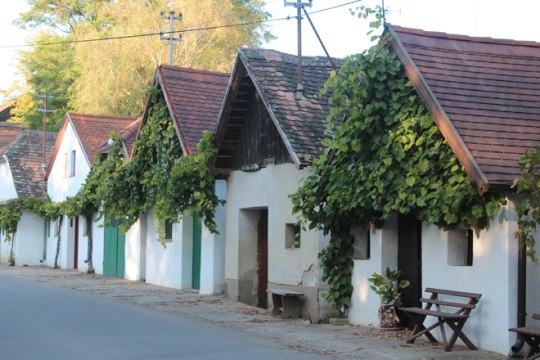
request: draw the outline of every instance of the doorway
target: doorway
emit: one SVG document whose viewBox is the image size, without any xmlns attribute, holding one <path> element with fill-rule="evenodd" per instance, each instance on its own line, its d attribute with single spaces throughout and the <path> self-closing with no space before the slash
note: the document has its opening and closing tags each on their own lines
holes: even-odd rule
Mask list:
<svg viewBox="0 0 540 360">
<path fill-rule="evenodd" d="M 403 307 L 415 307 L 420 305 L 419 301 L 422 292 L 421 265 L 421 222 L 413 217 L 408 215 L 404 215 L 398 214 L 398 269 L 401 273 L 401 278 L 409 280 L 410 286 L 401 290 L 401 299 Z"/>
<path fill-rule="evenodd" d="M 104 275 L 113 276 L 123 278 L 124 276 L 125 260 L 125 235 L 121 232 L 119 227 L 123 221 L 111 218 L 107 218 L 104 229 L 104 254 L 103 271 Z"/>
<path fill-rule="evenodd" d="M 202 219 L 198 216 L 193 216 L 193 243 L 192 266 L 192 289 L 200 289 L 201 263 L 201 246 L 202 224 Z"/>
<path fill-rule="evenodd" d="M 267 307 L 268 265 L 268 208 L 256 208 L 254 209 L 241 209 L 239 215 L 238 250 L 238 295 L 239 301 L 251 305 L 263 308 Z"/>
</svg>

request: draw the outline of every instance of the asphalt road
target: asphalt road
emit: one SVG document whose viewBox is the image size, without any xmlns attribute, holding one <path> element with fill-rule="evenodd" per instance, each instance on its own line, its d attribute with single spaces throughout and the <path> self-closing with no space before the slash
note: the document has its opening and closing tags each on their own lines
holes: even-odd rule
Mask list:
<svg viewBox="0 0 540 360">
<path fill-rule="evenodd" d="M 221 359 L 252 359 L 256 360 L 271 359 L 328 359 L 329 357 L 311 353 L 304 353 L 286 348 L 269 340 L 199 320 L 166 313 L 68 289 L 59 288 L 26 280 L 0 275 L 0 360 L 33 359 L 47 360 L 78 359 L 106 360 L 123 359 Z"/>
</svg>

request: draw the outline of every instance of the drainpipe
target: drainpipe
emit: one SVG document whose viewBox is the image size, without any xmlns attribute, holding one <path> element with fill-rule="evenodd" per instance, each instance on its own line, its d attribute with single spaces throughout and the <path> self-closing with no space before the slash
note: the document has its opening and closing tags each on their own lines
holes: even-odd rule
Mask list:
<svg viewBox="0 0 540 360">
<path fill-rule="evenodd" d="M 525 244 L 519 244 L 518 263 L 517 296 L 517 327 L 524 327 L 526 324 L 526 263 L 526 248 Z M 518 352 L 523 348 L 524 344 L 524 340 L 522 336 L 518 333 L 515 344 L 511 348 L 511 352 L 516 353 Z"/>
</svg>

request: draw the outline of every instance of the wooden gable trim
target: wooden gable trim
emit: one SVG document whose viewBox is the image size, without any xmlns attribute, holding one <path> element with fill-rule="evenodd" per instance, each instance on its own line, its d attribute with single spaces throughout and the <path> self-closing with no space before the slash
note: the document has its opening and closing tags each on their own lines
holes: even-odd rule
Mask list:
<svg viewBox="0 0 540 360">
<path fill-rule="evenodd" d="M 422 99 L 424 104 L 436 123 L 443 136 L 465 169 L 467 173 L 477 187 L 478 191 L 483 194 L 489 191 L 489 181 L 481 169 L 439 102 L 435 96 L 418 68 L 391 25 L 387 24 L 385 31 L 390 33 L 391 37 L 390 42 L 391 49 L 395 52 L 398 58 L 403 65 L 407 76 Z"/>
<path fill-rule="evenodd" d="M 218 153 L 223 141 L 228 123 L 230 120 L 230 115 L 232 111 L 233 105 L 238 93 L 243 78 L 246 73 L 245 67 L 238 56 L 236 60 L 235 65 L 228 84 L 226 93 L 218 118 L 218 122 L 215 131 L 215 143 Z M 214 164 L 217 158 L 217 154 L 211 159 L 211 163 Z"/>
<path fill-rule="evenodd" d="M 56 140 L 54 148 L 46 168 L 45 176 L 44 177 L 45 181 L 48 181 L 48 179 L 54 163 L 58 154 L 59 149 L 63 140 L 64 135 L 66 131 L 68 123 L 70 122 L 69 113 L 66 113 L 63 123 Z M 73 128 L 73 123 L 72 126 Z M 74 131 L 75 133 L 75 128 Z"/>
<path fill-rule="evenodd" d="M 252 71 L 249 66 L 249 61 L 241 51 L 239 51 L 239 55 L 244 65 L 244 67 L 252 81 L 252 82 L 260 96 L 263 103 L 270 117 L 289 153 L 294 162 L 294 163 L 298 170 L 302 167 L 302 163 L 293 148 L 285 133 L 279 123 L 275 114 L 274 113 L 272 108 L 254 73 Z M 301 99 L 296 101 L 302 101 Z"/>
</svg>

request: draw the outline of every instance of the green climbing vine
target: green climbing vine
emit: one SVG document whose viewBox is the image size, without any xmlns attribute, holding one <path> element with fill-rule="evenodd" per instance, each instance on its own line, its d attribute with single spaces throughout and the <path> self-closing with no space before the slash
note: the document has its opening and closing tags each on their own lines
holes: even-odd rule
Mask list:
<svg viewBox="0 0 540 360">
<path fill-rule="evenodd" d="M 538 263 L 538 257 L 536 251 L 536 241 L 533 234 L 540 222 L 540 175 L 539 171 L 540 163 L 540 146 L 533 152 L 526 152 L 519 163 L 521 175 L 517 183 L 517 194 L 518 200 L 516 206 L 516 211 L 518 218 L 518 229 L 515 234 L 516 237 L 519 241 L 519 245 L 526 248 L 527 255 L 533 262 Z"/>
<path fill-rule="evenodd" d="M 483 228 L 504 203 L 503 196 L 491 195 L 480 196 L 443 137 L 404 73 L 400 62 L 383 39 L 365 53 L 347 58 L 339 72 L 328 80 L 324 91 L 332 91 L 330 115 L 327 120 L 327 138 L 323 143 L 324 153 L 313 161 L 313 175 L 309 176 L 293 197 L 294 211 L 300 213 L 311 227 L 331 234 L 330 245 L 320 253 L 323 276 L 330 286 L 326 297 L 339 311 L 346 312 L 351 298 L 352 248 L 353 241 L 348 232 L 353 223 L 368 229 L 372 226 L 381 227 L 392 213 L 410 214 L 421 220 L 444 227 L 471 226 Z"/>
<path fill-rule="evenodd" d="M 197 148 L 199 152 L 190 156 L 184 156 L 174 125 L 162 96 L 156 92 L 152 95 L 153 103 L 147 121 L 141 129 L 139 136 L 134 145 L 135 154 L 131 160 L 125 158 L 121 137 L 117 134 L 111 134 L 113 144 L 106 154 L 101 154 L 96 161 L 95 165 L 76 195 L 58 203 L 52 202 L 48 197 L 19 199 L 13 200 L 0 207 L 0 227 L 4 229 L 8 242 L 17 229 L 17 225 L 24 211 L 31 211 L 48 220 L 54 220 L 64 215 L 70 217 L 81 216 L 85 218 L 89 240 L 88 271 L 93 272 L 91 253 L 92 245 L 91 234 L 92 222 L 108 216 L 126 220 L 121 226 L 125 231 L 137 220 L 141 212 L 152 210 L 158 220 L 160 237 L 163 241 L 165 220 L 177 221 L 185 214 L 201 216 L 210 231 L 216 233 L 217 229 L 214 219 L 215 207 L 223 202 L 215 195 L 214 188 L 215 181 L 209 162 L 216 152 L 212 132 L 204 132 Z M 57 247 L 57 260 L 60 241 L 59 236 Z"/>
</svg>

